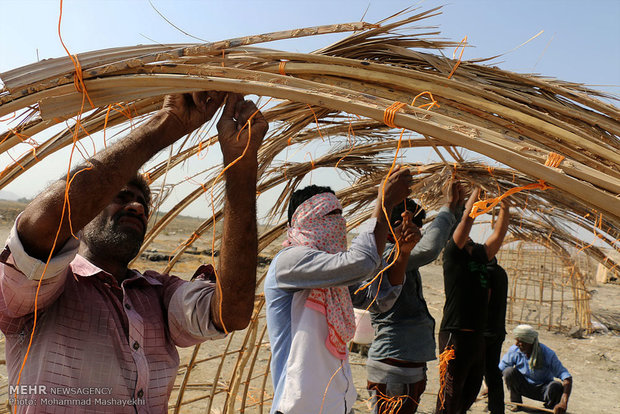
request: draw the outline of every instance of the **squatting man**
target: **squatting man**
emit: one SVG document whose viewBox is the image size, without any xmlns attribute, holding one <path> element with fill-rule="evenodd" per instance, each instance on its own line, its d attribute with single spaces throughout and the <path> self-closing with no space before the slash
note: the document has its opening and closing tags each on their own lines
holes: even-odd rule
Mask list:
<svg viewBox="0 0 620 414">
<path fill-rule="evenodd" d="M 269 125 L 253 103 L 239 95 L 213 92 L 166 96 L 162 109 L 123 139 L 92 157 L 72 172 L 67 194 L 71 212 L 64 206 L 66 181 L 61 179 L 36 197 L 17 219 L 0 258 L 0 328 L 5 335 L 9 383 L 53 387 L 76 387 L 112 388 L 109 399 L 134 403 L 111 406 L 65 406 L 60 399 L 58 405 L 41 406 L 41 395 L 17 396 L 31 402 L 29 406 L 15 404 L 18 412 L 89 412 L 142 413 L 165 412 L 179 364 L 176 346 L 187 347 L 247 326 L 253 311 L 257 254 L 256 203 L 257 152 Z M 149 186 L 138 173 L 139 168 L 158 152 L 199 127 L 212 117 L 226 98 L 226 104 L 217 126 L 225 170 L 225 198 L 223 231 L 217 284 L 209 280 L 186 281 L 150 270 L 142 273 L 127 267 L 139 251 L 146 232 L 150 201 Z M 70 395 L 71 399 L 84 399 L 90 396 Z"/>
</svg>

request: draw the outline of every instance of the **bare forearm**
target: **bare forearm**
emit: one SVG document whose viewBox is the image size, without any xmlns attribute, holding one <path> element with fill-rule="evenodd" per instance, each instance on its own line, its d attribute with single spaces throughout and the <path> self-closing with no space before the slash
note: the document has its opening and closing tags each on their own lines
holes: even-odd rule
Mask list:
<svg viewBox="0 0 620 414">
<path fill-rule="evenodd" d="M 376 201 L 375 207 L 372 216 L 374 218 L 376 218 L 376 224 L 374 232 L 374 236 L 378 254 L 380 256 L 382 256 L 385 249 L 385 245 L 389 231 L 388 219 L 391 213 L 393 206 L 389 205 L 385 205 L 385 213 L 382 207 L 381 196 Z"/>
<path fill-rule="evenodd" d="M 404 283 L 406 270 L 410 252 L 400 251 L 399 255 L 393 265 L 389 270 L 389 274 L 388 279 L 392 286 L 401 285 Z"/>
<path fill-rule="evenodd" d="M 502 206 L 499 213 L 498 219 L 495 225 L 492 233 L 489 237 L 485 243 L 487 247 L 487 253 L 490 261 L 497 253 L 500 249 L 507 232 L 508 228 L 510 215 L 509 214 L 509 208 Z"/>
<path fill-rule="evenodd" d="M 254 164 L 246 162 L 233 167 L 226 175 L 226 193 L 223 235 L 219 266 L 219 284 L 221 289 L 217 289 L 211 307 L 214 323 L 219 329 L 228 331 L 244 329 L 248 325 L 253 311 L 256 282 L 257 250 L 256 197 L 256 162 L 254 158 Z"/>
<path fill-rule="evenodd" d="M 459 249 L 463 248 L 469 238 L 470 232 L 473 225 L 475 219 L 469 216 L 474 204 L 478 197 L 479 193 L 479 189 L 475 188 L 472 192 L 466 204 L 461 220 L 457 226 L 452 236 L 455 243 Z"/>
<path fill-rule="evenodd" d="M 18 224 L 18 233 L 28 253 L 42 260 L 46 260 L 58 235 L 54 253 L 56 253 L 71 236 L 71 227 L 75 234 L 95 217 L 114 197 L 121 187 L 134 177 L 138 170 L 145 162 L 171 142 L 170 136 L 175 134 L 173 125 L 164 114 L 157 114 L 123 139 L 92 157 L 84 165 L 73 170 L 69 176 L 70 186 L 66 193 L 67 180 L 60 180 L 52 185 L 27 206 Z M 65 192 L 68 196 L 68 206 L 65 206 Z M 68 207 L 71 207 L 70 226 Z M 58 229 L 62 217 L 62 225 Z"/>
<path fill-rule="evenodd" d="M 474 221 L 474 219 L 469 216 L 469 212 L 466 211 L 463 215 L 461 220 L 457 226 L 453 234 L 453 239 L 458 248 L 461 249 L 464 247 L 469 237 Z"/>
<path fill-rule="evenodd" d="M 567 405 L 572 389 L 572 378 L 568 378 L 563 381 L 563 394 L 561 398 L 561 401 L 566 405 Z"/>
</svg>

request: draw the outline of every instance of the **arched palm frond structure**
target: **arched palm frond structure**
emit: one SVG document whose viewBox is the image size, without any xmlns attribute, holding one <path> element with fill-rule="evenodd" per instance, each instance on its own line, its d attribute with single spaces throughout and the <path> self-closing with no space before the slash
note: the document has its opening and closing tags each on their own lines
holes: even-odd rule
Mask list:
<svg viewBox="0 0 620 414">
<path fill-rule="evenodd" d="M 430 210 L 441 205 L 441 187 L 451 176 L 481 186 L 489 196 L 543 180 L 551 189 L 518 192 L 513 197 L 517 206 L 509 230 L 514 240 L 533 241 L 567 257 L 581 250 L 609 268 L 619 265 L 608 256 L 607 250 L 620 251 L 620 109 L 611 103 L 616 98 L 578 84 L 527 74 L 517 74 L 478 62 L 462 62 L 444 57 L 440 52 L 459 43 L 436 39 L 437 30 L 416 25 L 439 10 L 407 10 L 375 24 L 361 22 L 299 29 L 202 44 L 123 47 L 79 54 L 75 65 L 69 57 L 46 60 L 0 74 L 4 87 L 0 92 L 1 139 L 0 154 L 21 153 L 0 172 L 0 190 L 64 147 L 102 148 L 106 129 L 120 134 L 159 108 L 165 94 L 210 89 L 251 94 L 270 99 L 262 109 L 271 126 L 260 150 L 259 194 L 277 191 L 267 226 L 260 236 L 260 250 L 264 250 L 286 231 L 283 215 L 290 194 L 306 176 L 320 170 L 334 170 L 348 184 L 338 192 L 352 227 L 364 220 L 376 195 L 376 187 L 395 159 L 411 167 L 415 178 L 414 195 Z M 229 413 L 263 409 L 269 400 L 268 367 L 269 354 L 262 311 L 263 299 L 259 293 L 253 322 L 246 331 L 229 336 L 223 351 L 197 347 L 181 368 L 177 391 L 170 402 L 176 412 L 207 401 L 207 412 L 216 406 Z M 220 161 L 210 163 L 199 155 L 217 144 L 217 138 L 202 130 L 179 143 L 163 162 L 149 164 L 145 172 L 159 190 L 159 201 L 178 189 L 165 179 L 175 169 L 198 163 L 205 178 L 151 225 L 144 249 L 181 213 L 208 190 L 214 198 L 206 218 L 173 253 L 166 270 L 172 272 L 177 261 L 197 239 L 212 232 L 217 240 L 217 225 L 222 213 L 222 183 L 216 178 L 221 171 Z M 255 47 L 261 42 L 350 31 L 343 40 L 311 53 L 298 53 Z M 218 363 L 215 378 L 207 384 L 196 384 L 189 375 L 203 363 Z M 437 153 L 437 163 L 421 163 L 416 148 Z"/>
</svg>

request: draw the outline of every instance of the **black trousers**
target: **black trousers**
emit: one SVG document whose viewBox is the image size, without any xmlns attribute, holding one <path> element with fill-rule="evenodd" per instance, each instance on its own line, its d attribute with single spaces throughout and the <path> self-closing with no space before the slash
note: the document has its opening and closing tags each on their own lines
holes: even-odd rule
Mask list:
<svg viewBox="0 0 620 414">
<path fill-rule="evenodd" d="M 546 384 L 535 385 L 528 382 L 518 369 L 513 367 L 509 367 L 503 370 L 503 376 L 507 387 L 510 393 L 511 402 L 522 403 L 522 396 L 544 402 L 544 406 L 549 409 L 553 409 L 559 402 L 563 393 L 563 385 L 558 381 L 552 381 Z"/>
<path fill-rule="evenodd" d="M 484 377 L 488 390 L 488 409 L 491 414 L 504 414 L 504 390 L 503 386 L 502 373 L 498 367 L 501 355 L 502 345 L 506 336 L 502 333 L 501 335 L 485 336 L 485 364 Z"/>
<path fill-rule="evenodd" d="M 475 401 L 481 386 L 484 372 L 484 351 L 485 345 L 484 338 L 481 333 L 459 331 L 453 332 L 439 331 L 439 349 L 442 353 L 448 346 L 453 345 L 456 357 L 448 363 L 445 385 L 443 392 L 444 404 L 443 409 L 441 405 L 440 396 L 438 395 L 436 414 L 465 414 Z"/>
</svg>

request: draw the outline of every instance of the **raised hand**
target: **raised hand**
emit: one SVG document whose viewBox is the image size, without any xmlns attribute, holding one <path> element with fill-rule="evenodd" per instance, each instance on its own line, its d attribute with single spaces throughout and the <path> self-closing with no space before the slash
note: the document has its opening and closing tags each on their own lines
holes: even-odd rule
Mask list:
<svg viewBox="0 0 620 414">
<path fill-rule="evenodd" d="M 381 185 L 379 187 L 379 192 L 378 196 L 380 200 L 382 200 L 386 208 L 390 209 L 398 203 L 403 201 L 411 192 L 412 179 L 410 170 L 399 165 L 397 165 L 389 176 L 386 177 L 385 181 L 385 186 Z"/>
<path fill-rule="evenodd" d="M 221 105 L 226 93 L 214 91 L 203 91 L 198 92 L 170 95 L 165 97 L 164 103 L 161 111 L 169 116 L 175 125 L 175 135 L 170 139 L 177 139 L 193 131 L 211 119 L 217 110 Z"/>
<path fill-rule="evenodd" d="M 405 211 L 402 215 L 403 218 L 402 223 L 399 227 L 398 236 L 398 241 L 401 253 L 408 255 L 415 246 L 420 240 L 422 236 L 420 230 L 411 220 L 413 216 L 413 213 L 409 211 Z"/>
<path fill-rule="evenodd" d="M 465 208 L 465 215 L 469 215 L 474 204 L 479 199 L 480 191 L 481 191 L 479 187 L 475 187 L 477 188 L 474 188 L 469 198 L 466 203 Z"/>
<path fill-rule="evenodd" d="M 237 94 L 229 94 L 221 117 L 217 124 L 220 145 L 224 158 L 224 163 L 226 165 L 238 158 L 246 151 L 247 157 L 256 160 L 256 154 L 268 129 L 268 124 L 263 115 L 257 108 L 253 101 L 243 100 L 243 95 Z"/>
<path fill-rule="evenodd" d="M 447 185 L 443 187 L 442 191 L 445 198 L 447 204 L 451 211 L 455 212 L 459 207 L 463 206 L 465 199 L 466 195 L 465 190 L 461 184 L 457 180 L 451 179 L 450 180 Z"/>
</svg>

